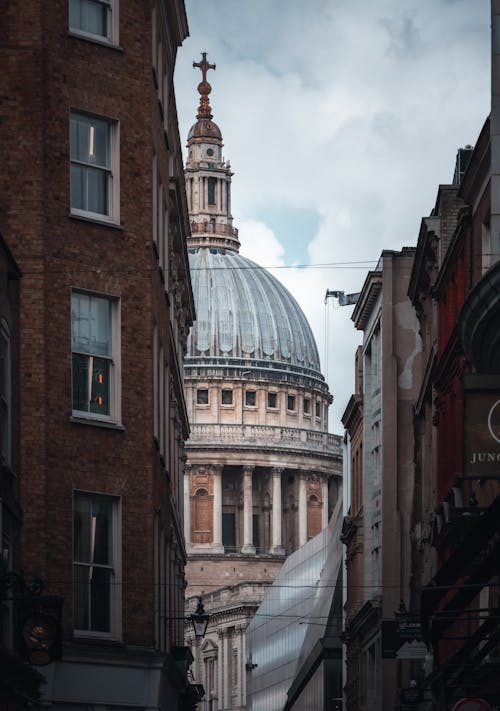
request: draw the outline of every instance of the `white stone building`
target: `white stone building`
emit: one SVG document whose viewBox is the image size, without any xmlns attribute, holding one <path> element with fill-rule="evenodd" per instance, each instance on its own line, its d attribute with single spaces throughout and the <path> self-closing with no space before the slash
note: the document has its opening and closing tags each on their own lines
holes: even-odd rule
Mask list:
<svg viewBox="0 0 500 711">
<path fill-rule="evenodd" d="M 245 629 L 287 556 L 325 527 L 339 493 L 341 476 L 341 439 L 326 432 L 331 395 L 321 373 L 317 347 L 306 317 L 288 291 L 266 270 L 239 254 L 239 239 L 231 214 L 231 166 L 222 156 L 222 134 L 212 118 L 206 73 L 211 67 L 203 54 L 199 65 L 203 75 L 197 119 L 188 134 L 188 153 L 185 175 L 192 234 L 188 246 L 197 319 L 192 331 L 185 366 L 185 394 L 191 433 L 188 443 L 185 488 L 185 532 L 188 557 L 188 598 L 201 595 L 211 618 L 207 635 L 199 647 L 188 637 L 195 650 L 195 681 L 205 684 L 206 696 L 201 709 L 245 709 Z"/>
</svg>

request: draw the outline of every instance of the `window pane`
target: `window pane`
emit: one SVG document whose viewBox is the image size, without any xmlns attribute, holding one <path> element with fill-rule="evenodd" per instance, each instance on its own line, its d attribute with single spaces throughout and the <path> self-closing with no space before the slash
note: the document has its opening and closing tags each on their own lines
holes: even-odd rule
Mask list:
<svg viewBox="0 0 500 711">
<path fill-rule="evenodd" d="M 71 28 L 106 37 L 108 33 L 108 9 L 109 5 L 105 2 L 100 2 L 92 0 L 70 0 L 69 7 L 69 24 Z"/>
<path fill-rule="evenodd" d="M 112 306 L 110 299 L 74 292 L 72 292 L 72 348 L 76 351 L 100 355 L 112 356 L 112 334 L 111 330 Z"/>
<path fill-rule="evenodd" d="M 95 631 L 110 632 L 111 610 L 111 594 L 112 572 L 109 568 L 98 568 L 94 567 L 92 570 L 91 585 L 91 629 Z"/>
<path fill-rule="evenodd" d="M 233 394 L 232 390 L 223 389 L 221 392 L 221 403 L 225 405 L 231 405 L 233 401 Z"/>
<path fill-rule="evenodd" d="M 86 185 L 85 176 L 85 169 L 81 166 L 73 164 L 71 168 L 70 197 L 71 207 L 73 208 L 82 210 L 87 209 L 86 206 L 87 202 L 85 194 Z"/>
<path fill-rule="evenodd" d="M 109 175 L 106 171 L 98 169 L 92 169 L 88 168 L 86 172 L 87 203 L 83 209 L 97 214 L 108 215 L 110 212 L 109 208 L 108 189 Z"/>
<path fill-rule="evenodd" d="M 112 503 L 107 497 L 93 497 L 92 515 L 93 537 L 94 548 L 93 551 L 93 562 L 102 565 L 110 565 L 113 563 L 112 556 L 112 520 Z"/>
<path fill-rule="evenodd" d="M 81 7 L 82 3 L 81 0 L 70 0 L 69 5 L 69 26 L 74 29 L 82 29 Z"/>
<path fill-rule="evenodd" d="M 75 496 L 74 501 L 74 518 L 73 522 L 74 534 L 74 561 L 79 562 L 90 563 L 91 557 L 91 498 L 84 496 Z"/>
<path fill-rule="evenodd" d="M 103 359 L 94 357 L 92 360 L 92 389 L 90 405 L 90 412 L 106 415 L 110 415 L 110 389 L 109 385 L 110 373 L 110 361 Z"/>
<path fill-rule="evenodd" d="M 110 126 L 108 122 L 97 118 L 89 118 L 89 162 L 104 167 L 110 167 Z"/>
<path fill-rule="evenodd" d="M 85 5 L 85 26 L 84 28 L 87 32 L 105 37 L 107 36 L 107 10 L 106 6 L 99 2 L 93 2 L 90 0 L 86 0 Z"/>
<path fill-rule="evenodd" d="M 256 402 L 256 395 L 255 391 L 246 391 L 245 395 L 246 401 L 246 405 L 249 406 L 255 406 Z"/>
<path fill-rule="evenodd" d="M 98 297 L 91 297 L 91 342 L 92 352 L 99 355 L 104 355 L 111 356 L 112 352 L 112 345 L 111 341 L 112 337 L 111 328 L 111 304 L 110 300 Z"/>
<path fill-rule="evenodd" d="M 89 568 L 85 566 L 74 565 L 74 587 L 73 591 L 74 601 L 74 625 L 76 629 L 85 630 L 89 629 Z"/>
<path fill-rule="evenodd" d="M 89 356 L 76 354 L 73 354 L 72 361 L 72 409 L 78 411 L 88 411 L 89 407 L 88 380 L 89 364 Z"/>
</svg>

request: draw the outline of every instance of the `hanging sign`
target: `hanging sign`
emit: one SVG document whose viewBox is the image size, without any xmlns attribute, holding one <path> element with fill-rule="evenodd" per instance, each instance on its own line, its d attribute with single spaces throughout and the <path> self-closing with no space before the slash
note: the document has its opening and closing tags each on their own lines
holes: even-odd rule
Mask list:
<svg viewBox="0 0 500 711">
<path fill-rule="evenodd" d="M 500 388 L 496 382 L 493 388 L 491 378 L 487 376 L 465 376 L 464 381 L 463 432 L 463 477 L 480 479 L 491 478 L 500 478 Z"/>
</svg>

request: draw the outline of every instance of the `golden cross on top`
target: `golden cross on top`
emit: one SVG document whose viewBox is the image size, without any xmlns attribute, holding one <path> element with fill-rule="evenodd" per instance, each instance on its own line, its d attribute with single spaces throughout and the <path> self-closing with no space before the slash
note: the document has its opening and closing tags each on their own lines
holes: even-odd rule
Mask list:
<svg viewBox="0 0 500 711">
<path fill-rule="evenodd" d="M 206 57 L 207 53 L 202 51 L 202 62 L 193 62 L 193 67 L 201 69 L 202 73 L 202 81 L 205 82 L 206 80 L 207 71 L 210 69 L 216 69 L 216 63 L 212 64 L 208 63 Z"/>
</svg>

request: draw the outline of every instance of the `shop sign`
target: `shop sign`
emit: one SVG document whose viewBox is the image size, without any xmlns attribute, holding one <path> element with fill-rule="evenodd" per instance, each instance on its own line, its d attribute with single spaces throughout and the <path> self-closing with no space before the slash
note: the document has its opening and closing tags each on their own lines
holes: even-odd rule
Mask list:
<svg viewBox="0 0 500 711">
<path fill-rule="evenodd" d="M 483 376 L 465 376 L 464 383 L 463 431 L 463 477 L 468 478 L 500 478 L 500 387 L 491 388 L 491 382 Z"/>
<path fill-rule="evenodd" d="M 396 659 L 424 659 L 428 651 L 426 646 L 421 637 L 420 623 L 418 629 L 406 630 L 402 637 L 400 624 L 392 621 L 382 621 L 382 657 Z"/>
</svg>

